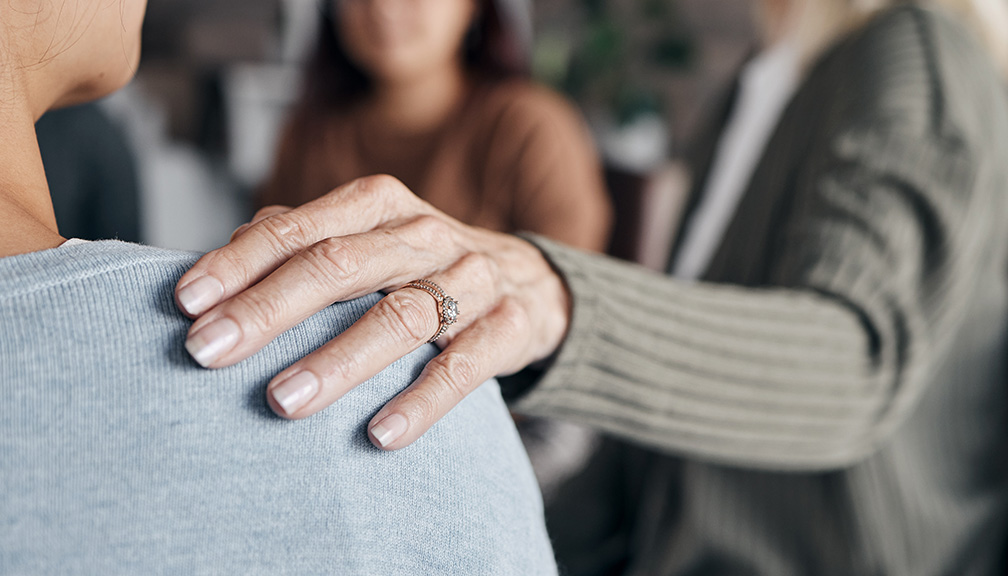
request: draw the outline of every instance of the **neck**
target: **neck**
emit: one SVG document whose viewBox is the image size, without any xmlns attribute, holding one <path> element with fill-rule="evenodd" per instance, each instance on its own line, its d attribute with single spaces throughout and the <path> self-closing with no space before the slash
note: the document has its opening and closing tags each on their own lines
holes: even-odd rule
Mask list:
<svg viewBox="0 0 1008 576">
<path fill-rule="evenodd" d="M 760 5 L 761 12 L 760 19 L 764 48 L 776 45 L 788 35 L 794 23 L 797 7 L 793 0 L 764 0 Z"/>
<path fill-rule="evenodd" d="M 467 89 L 467 78 L 460 66 L 450 66 L 436 73 L 424 75 L 415 79 L 378 84 L 367 107 L 370 117 L 379 127 L 386 126 L 395 127 L 396 132 L 424 132 L 436 129 L 448 120 L 465 96 Z"/>
<path fill-rule="evenodd" d="M 34 129 L 36 113 L 32 108 L 23 82 L 19 82 L 16 74 L 0 69 L 0 179 L 0 257 L 36 251 L 55 247 L 63 243 L 63 238 L 59 235 Z"/>
</svg>

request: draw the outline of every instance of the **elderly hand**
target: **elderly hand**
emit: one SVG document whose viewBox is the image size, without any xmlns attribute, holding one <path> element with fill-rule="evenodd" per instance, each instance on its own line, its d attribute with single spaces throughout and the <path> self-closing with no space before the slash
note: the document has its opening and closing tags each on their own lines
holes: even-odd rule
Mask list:
<svg viewBox="0 0 1008 576">
<path fill-rule="evenodd" d="M 431 292 L 403 285 L 418 279 L 429 279 L 459 302 L 459 317 L 436 342 L 444 349 L 428 364 L 417 380 L 380 410 L 367 427 L 373 443 L 386 450 L 408 446 L 480 384 L 493 376 L 514 372 L 553 353 L 563 339 L 569 320 L 569 295 L 563 282 L 536 248 L 520 238 L 463 225 L 433 208 L 392 177 L 376 176 L 355 181 L 296 209 L 268 207 L 235 233 L 230 244 L 205 255 L 177 282 L 176 299 L 181 309 L 196 320 L 189 332 L 185 347 L 203 367 L 226 367 L 251 356 L 274 338 L 330 304 L 380 291 L 389 293 L 347 331 L 277 375 L 267 386 L 268 403 L 278 415 L 296 420 L 318 412 L 396 360 L 429 341 L 442 327 L 442 306 Z"/>
</svg>

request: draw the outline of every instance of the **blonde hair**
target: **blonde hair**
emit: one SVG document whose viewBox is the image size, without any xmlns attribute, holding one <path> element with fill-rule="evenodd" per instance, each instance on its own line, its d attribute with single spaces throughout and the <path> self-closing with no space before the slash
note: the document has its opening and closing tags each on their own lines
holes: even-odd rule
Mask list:
<svg viewBox="0 0 1008 576">
<path fill-rule="evenodd" d="M 793 24 L 796 35 L 796 40 L 802 51 L 803 61 L 811 62 L 830 44 L 840 36 L 862 25 L 878 12 L 888 7 L 911 2 L 907 0 L 794 0 Z M 943 7 L 951 13 L 958 16 L 978 33 L 993 59 L 1003 75 L 1008 78 L 1008 0 L 931 0 L 917 2 L 923 5 L 929 4 Z"/>
</svg>

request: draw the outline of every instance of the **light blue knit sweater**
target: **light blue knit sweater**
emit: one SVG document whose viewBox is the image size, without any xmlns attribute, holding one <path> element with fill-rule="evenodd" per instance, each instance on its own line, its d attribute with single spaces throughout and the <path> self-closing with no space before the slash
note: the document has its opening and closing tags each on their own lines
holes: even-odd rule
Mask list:
<svg viewBox="0 0 1008 576">
<path fill-rule="evenodd" d="M 485 384 L 414 445 L 396 453 L 380 452 L 367 440 L 365 424 L 384 403 L 412 381 L 435 350 L 430 346 L 411 354 L 312 419 L 292 423 L 273 416 L 264 403 L 264 386 L 274 374 L 344 329 L 377 300 L 375 296 L 331 307 L 285 334 L 253 358 L 228 369 L 209 371 L 197 367 L 182 347 L 189 322 L 178 313 L 172 299 L 173 286 L 196 256 L 115 242 L 99 242 L 0 259 L 0 502 L 0 574 L 278 574 L 556 574 L 535 480 L 495 383 Z"/>
</svg>

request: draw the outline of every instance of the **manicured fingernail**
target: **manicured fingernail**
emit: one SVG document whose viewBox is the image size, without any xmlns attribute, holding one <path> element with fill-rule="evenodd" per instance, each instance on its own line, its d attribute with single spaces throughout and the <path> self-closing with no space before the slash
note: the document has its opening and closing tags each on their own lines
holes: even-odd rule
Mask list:
<svg viewBox="0 0 1008 576">
<path fill-rule="evenodd" d="M 220 281 L 211 276 L 204 276 L 187 285 L 178 292 L 177 297 L 180 304 L 187 313 L 194 316 L 202 313 L 209 309 L 220 301 L 224 293 L 224 288 Z"/>
<path fill-rule="evenodd" d="M 240 339 L 241 331 L 237 323 L 228 318 L 221 318 L 204 327 L 187 339 L 185 346 L 194 359 L 200 364 L 205 367 L 234 348 Z"/>
<path fill-rule="evenodd" d="M 395 413 L 386 417 L 372 427 L 371 432 L 375 439 L 382 448 L 386 448 L 404 434 L 408 426 L 408 420 L 403 416 Z"/>
<path fill-rule="evenodd" d="M 295 374 L 282 382 L 272 389 L 271 393 L 274 399 L 280 406 L 286 415 L 290 415 L 303 407 L 314 398 L 319 389 L 319 382 L 316 376 L 307 370 Z"/>
</svg>

